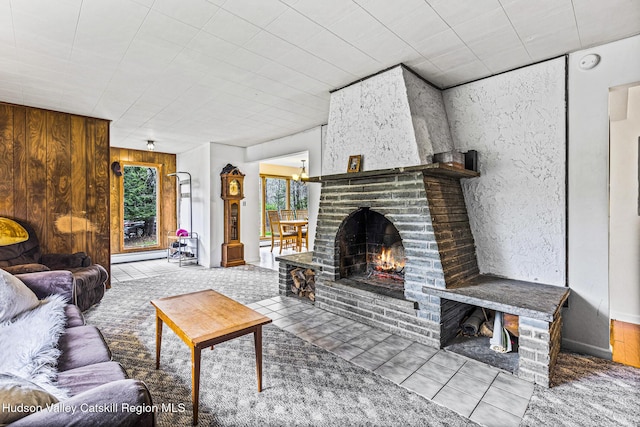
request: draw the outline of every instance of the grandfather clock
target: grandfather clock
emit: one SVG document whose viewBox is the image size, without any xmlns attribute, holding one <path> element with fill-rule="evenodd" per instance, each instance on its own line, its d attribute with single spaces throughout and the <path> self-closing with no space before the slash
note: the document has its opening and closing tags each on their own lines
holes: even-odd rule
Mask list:
<svg viewBox="0 0 640 427">
<path fill-rule="evenodd" d="M 240 240 L 240 201 L 244 198 L 243 189 L 243 182 L 244 176 L 237 167 L 227 164 L 223 169 L 221 173 L 221 182 L 222 184 L 221 197 L 224 201 L 224 242 L 222 245 L 222 254 L 221 267 L 231 267 L 245 264 L 244 255 L 244 246 Z"/>
</svg>

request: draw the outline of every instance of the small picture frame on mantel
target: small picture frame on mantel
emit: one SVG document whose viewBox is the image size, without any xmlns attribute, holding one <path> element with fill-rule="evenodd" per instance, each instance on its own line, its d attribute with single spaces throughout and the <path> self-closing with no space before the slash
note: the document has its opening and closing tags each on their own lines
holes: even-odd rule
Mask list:
<svg viewBox="0 0 640 427">
<path fill-rule="evenodd" d="M 347 172 L 350 173 L 360 172 L 361 165 L 362 155 L 353 155 L 349 157 Z"/>
</svg>

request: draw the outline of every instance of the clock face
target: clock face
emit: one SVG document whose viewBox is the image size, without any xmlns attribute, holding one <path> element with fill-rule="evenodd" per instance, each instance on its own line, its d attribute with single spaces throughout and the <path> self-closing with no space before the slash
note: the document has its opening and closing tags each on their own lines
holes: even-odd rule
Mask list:
<svg viewBox="0 0 640 427">
<path fill-rule="evenodd" d="M 229 184 L 229 194 L 234 196 L 239 194 L 240 190 L 239 182 L 238 181 L 234 179 Z"/>
</svg>

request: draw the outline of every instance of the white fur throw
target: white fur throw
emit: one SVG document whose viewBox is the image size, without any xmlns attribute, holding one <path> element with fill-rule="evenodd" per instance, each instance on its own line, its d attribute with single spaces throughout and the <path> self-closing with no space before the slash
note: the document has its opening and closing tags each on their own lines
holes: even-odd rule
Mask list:
<svg viewBox="0 0 640 427">
<path fill-rule="evenodd" d="M 59 399 L 68 398 L 68 392 L 53 385 L 57 375 L 56 365 L 61 352 L 57 347 L 59 339 L 65 330 L 66 318 L 64 311 L 66 303 L 63 297 L 55 294 L 45 299 L 34 309 L 23 313 L 11 320 L 0 323 L 0 373 L 12 374 L 28 380 L 38 385 Z"/>
</svg>

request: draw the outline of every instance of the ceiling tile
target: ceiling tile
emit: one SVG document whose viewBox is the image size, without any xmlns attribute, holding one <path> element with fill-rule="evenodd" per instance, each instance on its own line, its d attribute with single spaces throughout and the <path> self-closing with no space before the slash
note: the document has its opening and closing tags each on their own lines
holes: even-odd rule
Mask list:
<svg viewBox="0 0 640 427">
<path fill-rule="evenodd" d="M 327 28 L 346 41 L 351 44 L 365 35 L 370 33 L 373 27 L 388 32 L 388 30 L 378 21 L 363 9 L 358 7 L 345 14 L 327 27 Z"/>
<path fill-rule="evenodd" d="M 565 54 L 581 48 L 580 41 L 575 27 L 559 28 L 552 34 L 542 34 L 532 37 L 525 41 L 524 45 L 528 52 L 531 60 L 537 61 Z"/>
<path fill-rule="evenodd" d="M 355 75 L 369 74 L 380 67 L 380 63 L 327 30 L 323 30 L 303 43 L 301 47 L 313 54 Z"/>
<path fill-rule="evenodd" d="M 331 25 L 328 29 L 344 40 L 376 60 L 385 68 L 385 65 L 397 63 L 412 55 L 416 55 L 416 51 L 366 11 L 362 9 L 356 9 Z"/>
<path fill-rule="evenodd" d="M 501 6 L 498 0 L 484 0 L 462 1 L 440 0 L 426 0 L 431 6 L 440 16 L 444 20 L 452 27 L 460 24 L 468 20 L 473 19 L 479 15 L 501 8 Z"/>
<path fill-rule="evenodd" d="M 522 46 L 517 46 L 509 50 L 500 50 L 494 53 L 482 57 L 482 63 L 493 73 L 498 73 L 518 67 L 521 64 L 530 60 L 531 59 L 526 49 Z"/>
<path fill-rule="evenodd" d="M 146 69 L 147 78 L 152 78 L 159 75 L 164 68 L 180 53 L 183 48 L 178 45 L 158 39 L 150 41 L 136 38 L 131 43 L 120 65 L 121 68 L 131 65 Z"/>
<path fill-rule="evenodd" d="M 308 0 L 286 1 L 283 2 L 315 22 L 325 27 L 329 26 L 334 22 L 340 19 L 345 15 L 360 7 L 353 2 L 341 0 L 325 0 L 321 1 L 315 0 Z"/>
<path fill-rule="evenodd" d="M 159 39 L 170 42 L 177 45 L 184 46 L 190 42 L 199 31 L 198 29 L 173 18 L 153 10 L 149 13 L 136 36 L 136 38 L 143 38 L 149 40 Z"/>
<path fill-rule="evenodd" d="M 122 58 L 132 40 L 138 31 L 150 9 L 139 4 L 124 0 L 115 0 L 110 2 L 92 1 L 84 2 L 77 27 L 74 47 L 86 51 L 99 52 L 100 56 L 118 61 Z"/>
<path fill-rule="evenodd" d="M 269 24 L 265 29 L 272 34 L 295 45 L 300 46 L 308 39 L 321 32 L 324 28 L 293 9 L 288 9 Z"/>
<path fill-rule="evenodd" d="M 432 63 L 442 70 L 441 66 L 437 64 L 434 58 L 438 58 L 443 57 L 453 52 L 460 50 L 464 50 L 468 51 L 467 47 L 453 30 L 449 29 L 424 40 L 416 47 L 419 53 L 425 58 L 429 58 Z M 446 68 L 447 64 L 441 64 Z"/>
<path fill-rule="evenodd" d="M 259 27 L 264 29 L 265 27 L 288 9 L 286 5 L 276 0 L 232 0 L 225 3 L 222 8 L 235 15 L 246 20 Z"/>
<path fill-rule="evenodd" d="M 10 0 L 0 0 L 0 44 L 15 46 L 15 41 L 13 24 L 12 13 L 11 9 Z"/>
<path fill-rule="evenodd" d="M 266 31 L 262 31 L 257 35 L 243 45 L 244 48 L 260 55 L 262 55 L 268 58 L 275 59 L 283 56 L 289 53 L 296 48 L 294 45 Z"/>
<path fill-rule="evenodd" d="M 310 94 L 329 93 L 333 86 L 301 73 L 274 61 L 270 61 L 257 72 L 266 77 L 277 80 L 306 93 Z"/>
<path fill-rule="evenodd" d="M 43 14 L 33 7 L 43 4 L 39 1 L 31 2 L 17 2 L 11 3 L 11 16 L 13 23 L 13 29 L 16 47 L 37 52 L 42 52 L 52 56 L 67 58 L 71 51 L 76 29 L 76 25 L 80 11 L 80 2 L 62 2 L 56 8 L 47 8 L 47 15 Z"/>
<path fill-rule="evenodd" d="M 248 21 L 228 12 L 221 8 L 204 27 L 204 31 L 223 39 L 238 45 L 242 45 L 248 41 L 261 31 L 261 29 Z"/>
<path fill-rule="evenodd" d="M 230 57 L 225 58 L 225 62 L 232 64 L 241 68 L 249 71 L 254 72 L 263 66 L 269 60 L 248 50 L 241 48 L 239 48 L 234 54 L 229 56 Z"/>
<path fill-rule="evenodd" d="M 598 0 L 573 0 L 576 19 L 578 23 L 578 29 L 583 48 L 607 41 L 611 41 L 638 33 L 640 29 L 640 1 L 634 0 L 608 0 L 605 2 Z"/>
<path fill-rule="evenodd" d="M 384 23 L 396 21 L 401 19 L 407 15 L 413 14 L 417 10 L 424 7 L 431 8 L 422 0 L 395 0 L 391 2 L 387 0 L 352 0 L 361 7 L 366 10 L 377 19 Z"/>
<path fill-rule="evenodd" d="M 279 62 L 293 69 L 336 87 L 341 86 L 355 79 L 355 77 L 347 72 L 338 68 L 331 64 L 301 49 L 296 48 L 289 53 L 279 58 Z"/>
<path fill-rule="evenodd" d="M 200 31 L 191 41 L 187 46 L 190 49 L 200 54 L 215 58 L 223 59 L 232 56 L 239 48 L 239 46 L 222 39 L 206 32 Z"/>
<path fill-rule="evenodd" d="M 419 45 L 421 41 L 443 31 L 447 30 L 449 27 L 430 6 L 423 2 L 421 7 L 414 10 L 410 13 L 405 14 L 400 18 L 390 22 L 382 21 L 389 28 L 403 40 L 412 46 Z"/>
<path fill-rule="evenodd" d="M 522 44 L 519 38 L 503 10 L 500 8 L 473 18 L 453 27 L 453 29 L 460 38 L 478 57 L 482 57 L 496 53 L 498 51 L 515 49 Z"/>
<path fill-rule="evenodd" d="M 484 77 L 489 76 L 491 73 L 487 67 L 478 60 L 474 61 L 471 61 L 459 67 L 449 69 L 439 77 L 439 81 L 443 83 L 446 87 L 453 85 L 459 84 L 459 83 L 472 81 Z"/>
<path fill-rule="evenodd" d="M 205 0 L 182 0 L 178 1 L 172 0 L 156 0 L 153 5 L 153 9 L 180 21 L 193 26 L 199 29 L 203 27 L 212 16 L 218 11 L 219 7 Z"/>
<path fill-rule="evenodd" d="M 580 48 L 580 43 L 571 0 L 539 0 L 535 4 L 527 0 L 514 0 L 508 1 L 502 0 L 503 7 L 518 35 L 533 60 L 537 60 L 550 57 Z"/>
</svg>

